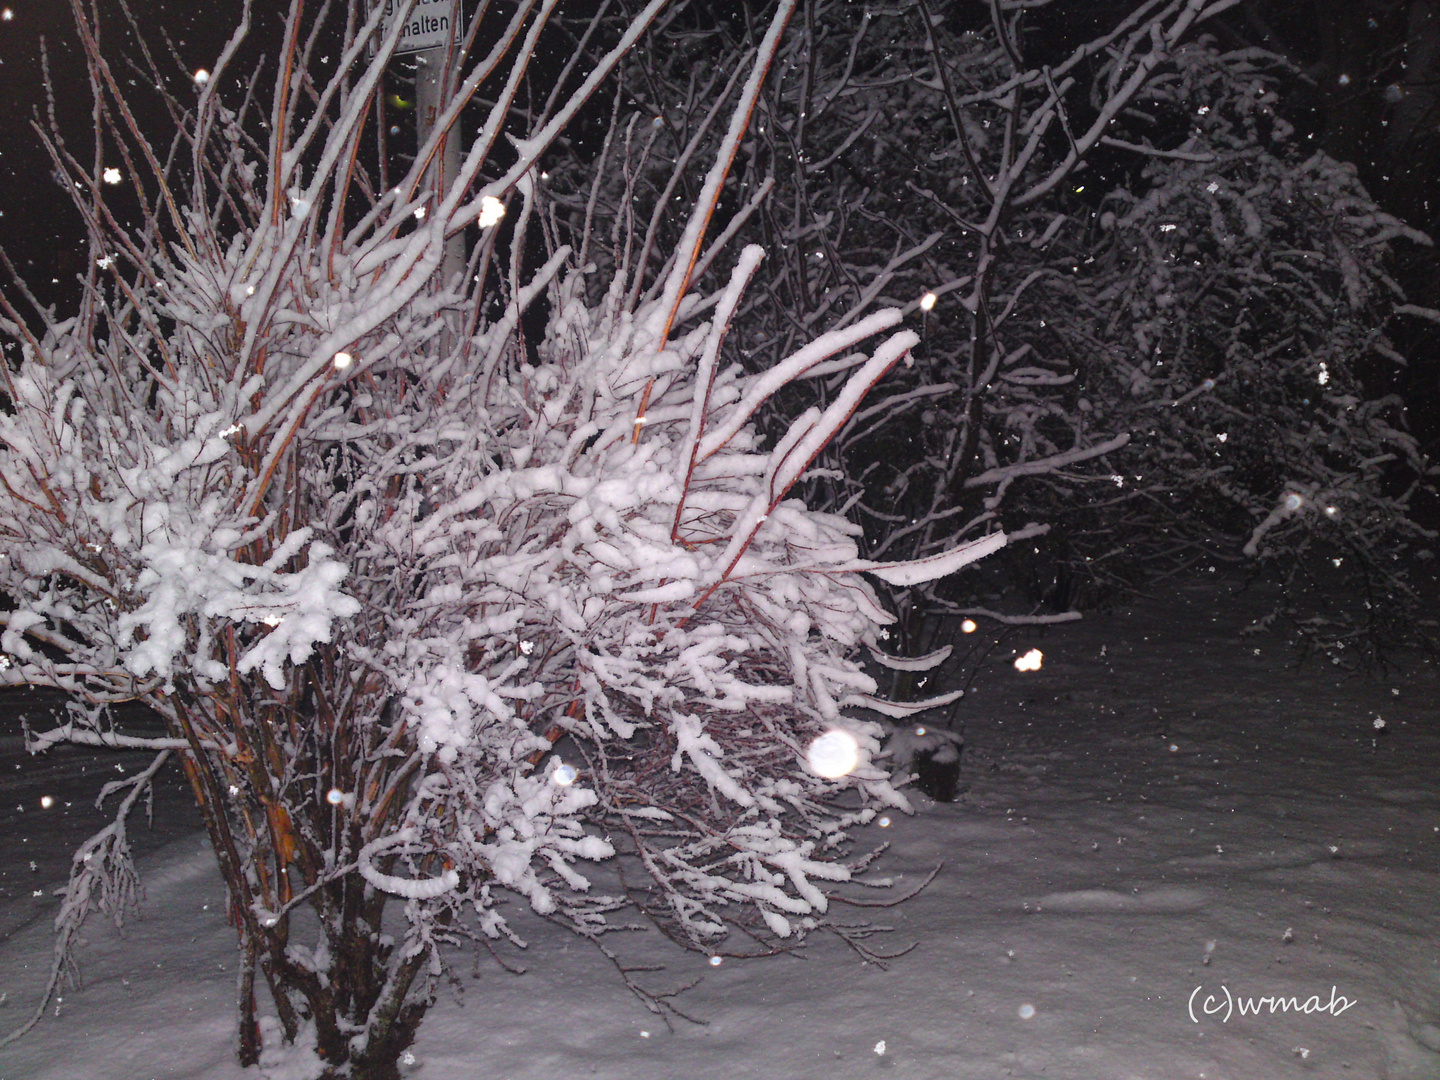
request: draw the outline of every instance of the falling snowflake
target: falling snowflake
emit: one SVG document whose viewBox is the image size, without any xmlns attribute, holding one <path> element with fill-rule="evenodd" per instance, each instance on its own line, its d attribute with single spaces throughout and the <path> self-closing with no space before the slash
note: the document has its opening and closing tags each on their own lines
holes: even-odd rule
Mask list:
<svg viewBox="0 0 1440 1080">
<path fill-rule="evenodd" d="M 481 200 L 481 209 L 478 221 L 479 226 L 483 228 L 495 225 L 505 216 L 505 208 L 503 203 L 498 199 L 492 196 L 484 196 Z"/>
<path fill-rule="evenodd" d="M 1014 667 L 1019 671 L 1024 672 L 1040 670 L 1043 662 L 1043 653 L 1038 648 L 1034 648 L 1014 660 Z"/>
</svg>

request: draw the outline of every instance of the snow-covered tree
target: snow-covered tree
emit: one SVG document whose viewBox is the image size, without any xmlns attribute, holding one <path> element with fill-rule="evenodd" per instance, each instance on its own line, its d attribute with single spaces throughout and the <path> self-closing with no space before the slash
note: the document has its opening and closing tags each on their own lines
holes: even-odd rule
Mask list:
<svg viewBox="0 0 1440 1080">
<path fill-rule="evenodd" d="M 1055 325 L 1055 336 L 1076 356 L 1086 357 L 1085 404 L 1094 420 L 1132 431 L 1131 445 L 1113 457 L 1115 487 L 1101 500 L 1067 514 L 1087 554 L 1121 550 L 1130 559 L 1182 565 L 1228 552 L 1270 569 L 1286 584 L 1284 607 L 1305 637 L 1339 661 L 1347 651 L 1410 639 L 1421 599 L 1407 572 L 1435 539 L 1413 519 L 1412 504 L 1430 466 L 1407 428 L 1402 398 L 1374 390 L 1386 371 L 1406 364 L 1389 335 L 1404 319 L 1437 320 L 1438 314 L 1410 304 L 1387 271 L 1387 256 L 1396 242 L 1428 246 L 1429 239 L 1381 210 L 1357 180 L 1355 168 L 1299 144 L 1276 108 L 1287 69 L 1275 57 L 1253 51 L 1225 54 L 1204 40 L 1178 52 L 1171 68 L 1148 88 L 1132 126 L 1168 131 L 1168 144 L 1154 148 L 1132 185 L 1106 191 L 1087 244 L 1072 250 L 1077 273 L 1051 276 L 1046 292 L 1071 315 Z"/>
<path fill-rule="evenodd" d="M 722 205 L 727 226 L 766 245 L 772 257 L 733 343 L 738 356 L 760 364 L 820 327 L 843 325 L 872 307 L 899 306 L 922 337 L 914 365 L 853 417 L 828 449 L 811 491 L 861 524 L 870 557 L 916 557 L 1002 523 L 1012 537 L 1038 537 L 1005 559 L 1010 588 L 1049 619 L 1064 617 L 1078 595 L 1205 558 L 1275 564 L 1294 588 L 1323 569 L 1354 569 L 1375 611 L 1403 612 L 1416 595 L 1396 570 L 1430 538 L 1413 522 L 1409 502 L 1430 467 L 1407 432 L 1399 402 L 1382 390 L 1384 368 L 1402 362 L 1387 336 L 1403 320 L 1440 321 L 1440 315 L 1407 302 L 1385 269 L 1391 246 L 1429 241 L 1376 207 L 1350 169 L 1295 141 L 1277 106 L 1288 65 L 1260 50 L 1224 51 L 1204 30 L 1238 0 L 1089 5 L 992 0 L 971 6 L 916 0 L 883 10 L 820 2 L 806 7 L 764 97 Z M 630 93 L 654 119 L 626 132 L 629 169 L 683 157 L 718 138 L 702 87 L 729 76 L 758 28 L 700 16 L 665 46 L 635 52 L 627 63 Z M 889 596 L 911 637 L 929 612 L 984 614 L 971 576 Z M 645 235 L 662 238 L 680 228 L 666 171 L 651 167 Z M 634 216 L 633 186 L 613 188 L 615 214 Z M 667 249 L 659 241 L 648 250 L 658 267 Z"/>
<path fill-rule="evenodd" d="M 548 214 L 536 163 L 664 5 L 654 0 L 574 70 L 544 105 L 525 81 L 554 0 L 485 16 L 452 50 L 446 106 L 408 173 L 386 177 L 369 133 L 406 6 L 389 32 L 357 2 L 316 8 L 292 0 L 271 82 L 235 65 L 250 33 L 250 10 L 164 145 L 145 132 L 82 4 L 75 6 L 100 128 L 92 161 L 80 162 L 53 133 L 47 143 L 88 228 L 91 262 L 78 309 L 63 316 L 4 305 L 3 330 L 24 355 L 4 368 L 0 419 L 1 681 L 58 688 L 73 698 L 64 722 L 30 736 L 35 752 L 62 742 L 156 750 L 153 766 L 127 782 L 117 822 L 79 851 L 57 925 L 56 980 L 91 906 L 117 910 L 135 896 L 123 818 L 168 755 L 179 756 L 215 850 L 239 939 L 239 1057 L 259 1061 L 266 1029 L 314 1047 L 329 1076 L 393 1077 L 442 975 L 447 942 L 515 938 L 504 916 L 507 892 L 598 944 L 619 898 L 592 895 L 582 864 L 621 855 L 639 864 L 629 897 L 684 945 L 714 951 L 734 926 L 768 949 L 825 924 L 833 890 L 853 874 L 845 829 L 905 800 L 878 761 L 880 729 L 851 710 L 885 708 L 855 650 L 878 653 L 888 615 L 865 576 L 902 586 L 948 574 L 1006 543 L 998 530 L 915 562 L 863 560 L 854 524 L 793 497 L 819 453 L 918 340 L 895 309 L 874 308 L 794 344 L 761 371 L 725 363 L 721 349 L 764 254 L 756 245 L 724 256 L 705 231 L 794 5 L 782 3 L 733 85 L 713 99 L 728 125 L 706 172 L 680 161 L 694 192 L 656 291 L 617 231 L 612 255 L 588 228 L 531 265 L 524 240 Z M 827 397 L 765 439 L 756 420 L 774 395 L 804 379 L 829 379 Z M 467 106 L 484 100 L 455 177 L 436 189 L 433 166 Z M 131 700 L 149 705 L 169 729 L 159 738 L 115 726 L 108 707 Z M 118 174 L 147 208 L 132 226 L 112 206 Z M 462 232 L 474 240 L 462 272 L 447 274 L 447 241 Z M 545 297 L 544 339 L 526 340 L 527 313 Z M 721 286 L 698 290 L 695 269 L 727 263 Z M 319 41 L 342 50 L 325 76 L 313 62 Z"/>
</svg>

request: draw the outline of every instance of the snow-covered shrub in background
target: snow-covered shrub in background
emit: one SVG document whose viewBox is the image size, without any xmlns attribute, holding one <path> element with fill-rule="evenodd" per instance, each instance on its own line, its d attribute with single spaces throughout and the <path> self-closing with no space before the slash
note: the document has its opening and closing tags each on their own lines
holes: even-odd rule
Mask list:
<svg viewBox="0 0 1440 1080">
<path fill-rule="evenodd" d="M 877 651 L 888 616 L 862 573 L 902 586 L 949 573 L 1005 543 L 999 532 L 918 562 L 878 564 L 860 559 L 854 525 L 789 496 L 825 444 L 916 341 L 894 310 L 877 310 L 802 345 L 759 373 L 720 362 L 721 346 L 763 252 L 744 248 L 725 287 L 706 294 L 690 288 L 707 221 L 792 7 L 782 5 L 733 105 L 728 136 L 695 201 L 660 290 L 637 302 L 622 257 L 608 286 L 586 293 L 586 265 L 561 246 L 522 281 L 525 227 L 544 208 L 531 176 L 537 158 L 662 5 L 654 2 L 593 65 L 583 84 L 535 115 L 511 165 L 489 156 L 551 7 L 518 9 L 492 54 L 465 68 L 459 44 L 451 102 L 409 174 L 392 183 L 359 150 L 399 23 L 365 63 L 378 23 L 354 5 L 329 29 L 292 3 L 267 124 L 221 94 L 250 27 L 242 25 L 183 123 L 169 167 L 136 126 L 87 19 L 78 19 L 96 95 L 117 118 L 87 168 L 50 142 L 90 228 L 92 262 L 78 314 L 63 320 L 6 309 L 5 333 L 23 345 L 23 361 L 3 369 L 6 408 L 0 416 L 0 569 L 5 683 L 52 686 L 73 695 L 68 721 L 31 739 L 36 751 L 63 741 L 156 749 L 155 764 L 131 784 L 119 821 L 79 857 L 58 922 L 57 979 L 91 903 L 114 909 L 133 897 L 122 817 L 169 753 L 179 754 L 217 855 L 240 940 L 240 1060 L 259 1060 L 261 982 L 284 1040 L 312 1039 L 331 1076 L 392 1077 L 432 997 L 448 940 L 511 938 L 501 899 L 507 890 L 598 943 L 616 899 L 592 895 L 580 864 L 624 853 L 643 871 L 631 895 L 677 941 L 714 950 L 733 924 L 772 944 L 823 924 L 834 884 L 849 879 L 844 830 L 880 805 L 906 805 L 874 760 L 880 729 L 845 712 L 856 705 L 889 710 L 852 654 L 862 645 Z M 503 82 L 453 182 L 434 191 L 428 161 L 484 78 Z M 826 404 L 800 413 L 768 444 L 756 431 L 757 412 L 788 383 L 840 376 Z M 129 230 L 108 214 L 100 172 L 123 149 L 151 212 Z M 342 73 L 316 86 L 300 78 L 311 42 L 344 26 Z M 162 738 L 113 727 L 106 706 L 135 699 L 152 707 L 169 729 Z M 445 276 L 447 238 L 468 227 L 479 236 L 463 274 Z M 550 305 L 544 339 L 528 354 L 520 316 L 543 293 Z M 823 734 L 854 755 L 837 768 L 808 754 Z M 516 226 L 502 244 L 499 207 L 506 198 Z"/>
<path fill-rule="evenodd" d="M 1140 557 L 1180 564 L 1228 555 L 1253 560 L 1286 585 L 1282 603 L 1301 635 L 1339 662 L 1356 651 L 1414 640 L 1421 597 L 1407 575 L 1436 538 L 1413 519 L 1411 504 L 1430 467 L 1406 424 L 1403 400 L 1374 390 L 1393 366 L 1405 364 L 1388 336 L 1399 318 L 1440 316 L 1409 304 L 1385 268 L 1395 242 L 1430 245 L 1429 238 L 1382 211 L 1358 181 L 1355 168 L 1299 146 L 1277 108 L 1284 64 L 1262 51 L 1223 53 L 1203 40 L 1177 52 L 1172 66 L 1143 93 L 1144 120 L 1161 145 L 1130 186 L 1106 193 L 1090 242 L 1074 251 L 1077 273 L 1047 280 L 1043 291 L 1070 312 L 1052 332 L 1085 361 L 1085 407 L 1095 423 L 1131 430 L 1131 444 L 1111 457 L 1114 487 L 1087 507 L 1054 508 L 1090 554 L 1131 549 Z"/>
</svg>

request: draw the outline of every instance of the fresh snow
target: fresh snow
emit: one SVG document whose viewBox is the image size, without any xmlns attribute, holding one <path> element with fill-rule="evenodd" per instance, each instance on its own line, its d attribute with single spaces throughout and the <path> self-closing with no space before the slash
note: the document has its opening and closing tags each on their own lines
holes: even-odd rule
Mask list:
<svg viewBox="0 0 1440 1080">
<path fill-rule="evenodd" d="M 865 1077 L 967 1080 L 1014 1077 L 1276 1080 L 1317 1077 L 1440 1078 L 1440 790 L 1434 781 L 1440 746 L 1435 668 L 1408 656 L 1405 673 L 1361 680 L 1319 661 L 1300 668 L 1280 639 L 1237 633 L 1266 610 L 1263 595 L 1234 593 L 1207 576 L 1083 622 L 1012 634 L 988 658 L 965 700 L 964 795 L 948 806 L 915 796 L 916 816 L 893 813 L 856 833 L 862 843 L 892 843 L 865 880 L 893 882 L 889 891 L 840 886 L 837 893 L 871 900 L 907 893 L 941 868 L 920 894 L 889 910 L 830 904 L 831 918 L 894 927 L 868 944 L 890 952 L 915 947 L 884 968 L 864 962 L 834 935 L 813 934 L 800 957 L 749 960 L 681 954 L 652 931 L 609 938 L 627 962 L 666 964 L 639 981 L 657 991 L 701 980 L 676 1002 L 704 1026 L 677 1021 L 673 1031 L 626 993 L 608 960 L 515 902 L 506 915 L 529 948 L 502 952 L 524 975 L 455 955 L 456 985 L 443 987 L 413 1049 L 413 1076 L 496 1080 Z M 96 918 L 86 927 L 82 979 L 26 1038 L 0 1050 L 0 1080 L 300 1080 L 314 1073 L 301 1052 L 269 1052 L 266 1068 L 242 1071 L 233 1060 L 234 941 L 210 853 L 171 800 L 156 825 L 174 841 L 141 861 L 148 902 L 123 932 Z M 42 844 L 39 804 L 4 818 L 6 866 L 0 959 L 0 1019 L 7 1030 L 25 1018 L 51 961 L 47 919 L 55 901 L 15 890 L 17 833 Z M 1016 672 L 1012 659 L 1037 645 L 1046 656 L 1040 672 Z M 602 863 L 595 888 L 613 884 Z"/>
</svg>

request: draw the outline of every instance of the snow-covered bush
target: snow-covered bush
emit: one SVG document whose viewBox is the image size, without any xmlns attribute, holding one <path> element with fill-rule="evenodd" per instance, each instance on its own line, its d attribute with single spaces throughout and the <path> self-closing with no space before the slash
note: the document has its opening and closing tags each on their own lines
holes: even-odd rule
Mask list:
<svg viewBox="0 0 1440 1080">
<path fill-rule="evenodd" d="M 870 389 L 916 345 L 897 310 L 877 310 L 802 344 L 759 373 L 721 362 L 721 346 L 764 253 L 745 247 L 720 290 L 691 288 L 709 217 L 791 10 L 782 4 L 728 111 L 729 132 L 692 203 L 659 291 L 637 300 L 623 255 L 597 291 L 585 256 L 560 245 L 526 273 L 526 229 L 545 212 L 534 163 L 662 5 L 652 2 L 569 92 L 536 113 L 503 161 L 492 153 L 551 7 L 518 10 L 490 55 L 468 63 L 457 46 L 451 101 L 408 175 L 387 183 L 361 150 L 396 27 L 366 61 L 378 24 L 356 4 L 312 15 L 292 3 L 271 100 L 264 103 L 231 73 L 250 27 L 242 25 L 164 154 L 137 127 L 89 22 L 79 19 L 101 115 L 116 117 L 87 168 L 50 141 L 89 227 L 92 261 L 78 312 L 64 319 L 5 308 L 4 332 L 23 346 L 23 361 L 5 367 L 0 449 L 4 683 L 59 687 L 74 698 L 67 722 L 31 737 L 36 751 L 63 741 L 156 749 L 156 763 L 130 790 L 126 810 L 167 753 L 180 756 L 219 862 L 240 942 L 240 1060 L 255 1063 L 261 1049 L 260 981 L 285 1041 L 311 1040 L 332 1076 L 391 1077 L 431 998 L 449 940 L 514 938 L 503 913 L 506 891 L 597 942 L 618 899 L 591 895 L 581 863 L 628 854 L 643 871 L 630 896 L 678 941 L 714 950 L 734 924 L 771 943 L 824 924 L 832 887 L 850 878 L 845 829 L 883 805 L 906 805 L 875 758 L 879 728 L 846 712 L 857 705 L 890 711 L 853 653 L 879 649 L 888 615 L 862 573 L 900 586 L 947 574 L 1005 544 L 1000 532 L 908 564 L 863 561 L 847 519 L 810 509 L 791 492 Z M 113 908 L 133 896 L 121 818 L 77 865 L 61 916 L 57 968 L 92 902 Z M 503 84 L 452 181 L 430 188 L 444 134 L 485 79 Z M 764 441 L 756 415 L 787 384 L 838 376 L 835 392 Z M 151 211 L 132 229 L 110 213 L 102 175 L 120 161 Z M 159 738 L 113 727 L 106 706 L 140 700 L 168 726 Z M 339 75 L 312 83 L 305 63 L 316 39 L 344 31 Z M 446 275 L 448 241 L 465 229 L 477 238 L 463 273 Z M 543 294 L 549 303 L 543 341 L 526 343 L 521 316 Z"/>
</svg>

